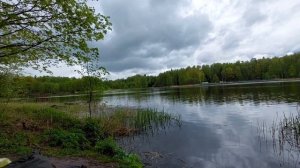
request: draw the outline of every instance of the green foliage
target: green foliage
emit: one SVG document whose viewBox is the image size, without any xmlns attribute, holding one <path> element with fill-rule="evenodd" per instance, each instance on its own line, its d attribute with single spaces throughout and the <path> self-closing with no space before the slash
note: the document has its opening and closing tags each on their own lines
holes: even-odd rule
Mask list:
<svg viewBox="0 0 300 168">
<path fill-rule="evenodd" d="M 13 66 L 1 66 L 1 63 L 0 65 L 0 97 L 4 97 L 8 100 L 13 97 L 16 97 L 21 90 L 21 85 L 18 79 L 18 68 L 17 68 Z"/>
<path fill-rule="evenodd" d="M 113 139 L 114 138 L 111 137 L 107 138 L 103 140 L 97 142 L 95 146 L 95 150 L 100 154 L 109 156 L 113 157 L 117 155 L 119 152 L 120 154 L 121 149 L 116 143 Z"/>
<path fill-rule="evenodd" d="M 73 132 L 60 129 L 50 129 L 44 133 L 44 137 L 43 139 L 49 146 L 54 147 L 58 147 L 70 149 L 88 149 L 90 146 L 89 142 L 85 137 L 83 132 L 79 130 L 73 131 Z"/>
<path fill-rule="evenodd" d="M 87 77 L 79 78 L 57 77 L 44 76 L 42 77 L 32 77 L 28 76 L 26 77 L 17 75 L 13 73 L 4 74 L 0 72 L 0 97 L 25 97 L 41 96 L 41 97 L 45 96 L 61 94 L 66 94 L 85 93 L 89 90 L 88 83 Z M 93 91 L 100 92 L 104 90 L 103 82 L 101 79 L 94 77 L 90 77 L 93 83 Z"/>
<path fill-rule="evenodd" d="M 83 128 L 83 130 L 85 133 L 86 138 L 90 141 L 92 145 L 93 145 L 97 144 L 95 143 L 105 138 L 105 136 L 103 130 L 101 126 L 98 122 L 99 121 L 90 118 L 88 119 L 87 119 Z"/>
<path fill-rule="evenodd" d="M 1 22 L 0 27 L 1 44 L 0 49 L 0 64 L 20 63 L 24 65 L 31 65 L 35 68 L 45 70 L 47 66 L 58 63 L 60 61 L 65 61 L 69 64 L 72 64 L 86 61 L 90 58 L 85 55 L 90 52 L 94 56 L 98 57 L 98 49 L 89 47 L 86 41 L 97 41 L 103 39 L 104 35 L 111 29 L 111 24 L 108 17 L 100 14 L 95 14 L 95 9 L 87 5 L 87 0 L 70 0 L 66 1 L 48 0 L 43 0 L 39 1 L 33 0 L 22 0 L 16 1 L 4 0 L 0 2 L 0 18 Z M 40 68 L 40 61 L 43 61 L 43 66 Z"/>
<path fill-rule="evenodd" d="M 90 118 L 76 118 L 69 113 L 64 112 L 57 109 L 51 108 L 49 104 L 25 103 L 0 103 L 0 119 L 6 122 L 0 122 L 0 154 L 21 154 L 19 155 L 29 154 L 34 149 L 39 149 L 45 154 L 52 156 L 61 156 L 90 157 L 99 159 L 99 160 L 119 163 L 121 167 L 141 167 L 142 163 L 136 155 L 128 154 L 119 147 L 113 138 L 104 138 L 113 130 L 104 130 L 102 121 L 113 121 L 107 118 L 98 118 L 94 119 Z"/>
<path fill-rule="evenodd" d="M 105 84 L 109 87 L 115 89 L 134 88 L 157 87 L 177 85 L 182 85 L 199 84 L 203 82 L 209 82 L 213 83 L 224 82 L 236 81 L 259 80 L 264 80 L 282 78 L 300 78 L 300 53 L 296 53 L 296 54 L 288 56 L 271 58 L 253 59 L 244 62 L 238 61 L 234 63 L 216 63 L 209 65 L 196 66 L 167 71 L 162 73 L 155 77 L 154 76 L 138 75 L 133 76 L 126 79 L 120 79 L 113 81 L 106 81 Z"/>
<path fill-rule="evenodd" d="M 215 74 L 212 79 L 212 82 L 215 83 L 219 83 L 220 81 L 217 75 Z"/>
<path fill-rule="evenodd" d="M 132 167 L 133 168 L 142 168 L 143 166 L 138 156 L 134 154 L 128 154 L 123 150 L 119 147 L 112 137 L 110 137 L 108 138 L 103 140 L 96 143 L 95 150 L 100 154 L 108 156 L 113 157 L 119 162 L 119 166 L 122 168 Z"/>
<path fill-rule="evenodd" d="M 29 138 L 27 134 L 23 133 L 17 133 L 11 134 L 1 133 L 0 131 L 0 153 L 3 154 L 12 152 L 16 154 L 27 154 L 31 152 L 31 148 L 29 147 L 28 146 L 28 140 Z"/>
<path fill-rule="evenodd" d="M 163 86 L 197 84 L 204 82 L 210 82 L 214 83 L 230 81 L 263 80 L 281 78 L 300 78 L 300 54 L 291 55 L 279 58 L 275 57 L 271 59 L 267 58 L 259 59 L 253 59 L 250 61 L 231 63 L 222 63 L 224 64 L 217 63 L 210 65 L 197 66 L 168 71 L 160 74 L 156 77 L 143 75 L 137 75 L 124 79 L 120 79 L 112 81 L 104 81 L 101 79 L 96 77 L 88 76 L 78 79 L 74 78 L 60 77 L 51 77 L 47 76 L 41 77 L 32 77 L 10 76 L 10 79 L 14 81 L 14 85 L 6 85 L 0 88 L 0 89 L 6 89 L 6 87 L 13 87 L 18 86 L 12 93 L 18 96 L 45 96 L 54 94 L 81 93 L 86 93 L 86 91 L 98 92 L 108 88 L 116 89 L 127 88 L 141 88 Z M 0 78 L 0 81 L 9 81 L 4 78 Z M 91 83 L 92 87 L 87 86 Z M 4 82 L 0 84 L 0 85 L 6 83 Z"/>
<path fill-rule="evenodd" d="M 90 119 L 92 116 L 92 112 L 96 110 L 92 110 L 91 103 L 92 103 L 94 99 L 93 92 L 95 91 L 95 87 L 96 87 L 98 83 L 97 82 L 98 80 L 103 78 L 104 75 L 108 74 L 108 73 L 105 68 L 99 66 L 99 58 L 95 58 L 91 57 L 89 61 L 82 65 L 82 70 L 80 71 L 76 71 L 82 75 L 82 77 L 86 82 L 85 86 L 86 86 L 88 101 L 89 113 Z"/>
<path fill-rule="evenodd" d="M 120 168 L 129 168 L 127 167 L 134 168 L 140 168 L 144 167 L 139 157 L 137 156 L 139 155 L 133 154 L 129 154 L 123 153 L 125 154 L 119 155 L 120 160 L 119 163 Z"/>
</svg>

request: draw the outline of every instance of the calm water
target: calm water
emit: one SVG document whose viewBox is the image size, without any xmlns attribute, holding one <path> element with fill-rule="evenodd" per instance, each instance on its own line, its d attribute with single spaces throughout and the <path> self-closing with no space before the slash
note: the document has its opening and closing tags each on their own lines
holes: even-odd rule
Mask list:
<svg viewBox="0 0 300 168">
<path fill-rule="evenodd" d="M 282 120 L 284 116 L 296 115 L 300 101 L 300 83 L 278 83 L 276 84 L 242 85 L 238 86 L 220 86 L 202 87 L 157 89 L 135 90 L 122 90 L 112 91 L 106 94 L 103 99 L 106 103 L 112 105 L 148 108 L 155 108 L 169 113 L 180 114 L 182 122 L 182 127 L 175 126 L 167 128 L 154 134 L 146 134 L 124 139 L 120 141 L 130 151 L 138 152 L 142 156 L 144 163 L 150 167 L 212 167 L 229 168 L 251 167 L 255 168 L 262 167 L 268 167 L 272 168 L 281 167 L 300 167 L 300 161 L 299 148 L 292 147 L 286 143 L 282 148 L 277 145 L 278 139 L 270 133 L 271 128 Z"/>
</svg>

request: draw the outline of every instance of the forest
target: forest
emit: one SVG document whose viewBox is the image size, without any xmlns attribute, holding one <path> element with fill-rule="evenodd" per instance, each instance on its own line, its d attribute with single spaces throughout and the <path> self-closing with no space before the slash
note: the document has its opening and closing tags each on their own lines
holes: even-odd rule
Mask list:
<svg viewBox="0 0 300 168">
<path fill-rule="evenodd" d="M 109 80 L 103 80 L 96 77 L 90 77 L 74 78 L 62 77 L 44 76 L 40 77 L 24 76 L 11 73 L 1 73 L 0 93 L 1 97 L 19 97 L 42 96 L 61 94 L 70 94 L 83 93 L 88 90 L 88 79 L 93 78 L 94 88 L 95 91 L 102 91 L 108 89 L 142 88 L 151 87 L 160 87 L 178 85 L 185 85 L 200 84 L 203 82 L 214 83 L 239 81 L 260 80 L 282 79 L 291 78 L 300 78 L 300 52 L 289 56 L 257 59 L 252 59 L 249 61 L 238 61 L 234 63 L 216 63 L 209 65 L 195 66 L 172 70 L 161 73 L 157 76 L 137 75 L 129 77 L 125 79 Z"/>
<path fill-rule="evenodd" d="M 129 88 L 161 87 L 165 86 L 182 85 L 200 84 L 203 82 L 214 83 L 239 81 L 260 80 L 282 79 L 291 78 L 296 78 L 300 77 L 300 52 L 292 55 L 280 57 L 266 58 L 258 59 L 254 59 L 254 58 L 249 61 L 238 61 L 234 63 L 216 63 L 209 65 L 195 66 L 173 70 L 168 71 L 161 73 L 157 76 L 135 75 L 126 79 L 122 79 L 107 81 L 103 82 L 110 88 L 116 89 Z"/>
</svg>

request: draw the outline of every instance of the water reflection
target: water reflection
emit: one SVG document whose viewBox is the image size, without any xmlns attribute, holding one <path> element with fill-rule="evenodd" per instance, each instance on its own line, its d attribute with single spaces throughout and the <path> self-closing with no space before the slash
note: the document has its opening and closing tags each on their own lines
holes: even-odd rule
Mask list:
<svg viewBox="0 0 300 168">
<path fill-rule="evenodd" d="M 152 134 L 145 134 L 121 140 L 124 145 L 130 150 L 140 153 L 145 163 L 149 167 L 225 167 L 247 167 L 251 168 L 262 167 L 270 168 L 283 167 L 300 167 L 299 162 L 299 150 L 297 150 L 287 143 L 282 147 L 283 138 L 280 143 L 278 138 L 274 141 L 272 130 L 266 129 L 280 123 L 286 114 L 297 114 L 297 106 L 300 101 L 300 83 L 278 83 L 274 84 L 266 84 L 231 86 L 195 87 L 183 88 L 159 88 L 128 90 L 116 90 L 108 92 L 103 96 L 98 96 L 99 102 L 104 102 L 108 105 L 119 106 L 145 108 L 154 108 L 160 111 L 171 113 L 179 114 L 183 123 L 181 127 L 170 127 Z M 261 128 L 265 129 L 262 131 L 258 130 Z M 67 101 L 71 101 L 70 97 Z"/>
<path fill-rule="evenodd" d="M 270 167 L 274 168 L 283 166 L 273 158 L 272 152 L 268 149 L 263 150 L 257 146 L 254 136 L 255 132 L 249 128 L 245 129 L 239 129 L 246 132 L 239 132 L 238 134 L 230 128 L 222 128 L 217 125 L 208 128 L 204 120 L 204 123 L 199 125 L 185 122 L 181 128 L 171 128 L 164 132 L 153 136 L 138 136 L 134 138 L 123 139 L 122 144 L 130 151 L 138 152 L 142 156 L 144 163 L 150 167 L 168 167 L 172 168 L 181 167 L 235 167 L 237 168 L 244 167 Z"/>
<path fill-rule="evenodd" d="M 152 136 L 136 136 L 132 139 L 123 139 L 123 143 L 130 146 L 128 150 L 132 150 L 139 153 L 148 167 L 252 167 L 291 167 L 300 166 L 297 164 L 283 164 L 282 160 L 273 149 L 272 136 L 267 136 L 262 140 L 258 140 L 260 136 L 257 131 L 259 121 L 271 127 L 275 120 L 279 121 L 284 118 L 284 114 L 292 114 L 296 112 L 298 101 L 299 103 L 300 91 L 299 83 L 283 83 L 281 84 L 258 84 L 260 85 L 239 86 L 179 88 L 163 89 L 135 90 L 139 92 L 136 94 L 132 93 L 128 94 L 124 93 L 115 95 L 105 96 L 103 100 L 114 105 L 141 107 L 152 107 L 166 112 L 180 114 L 183 121 L 182 128 L 172 128 Z M 296 155 L 291 156 L 286 153 L 280 153 L 288 163 L 297 162 Z M 284 150 L 289 151 L 286 147 Z"/>
<path fill-rule="evenodd" d="M 233 102 L 238 102 L 240 103 L 252 101 L 255 105 L 259 105 L 261 102 L 266 103 L 273 103 L 288 102 L 286 103 L 294 102 L 300 100 L 300 87 L 299 83 L 276 83 L 272 84 L 259 84 L 255 85 L 225 86 L 198 87 L 163 89 L 135 90 L 135 92 L 130 91 L 128 95 L 126 91 L 119 92 L 119 97 L 125 98 L 129 99 L 134 99 L 135 102 L 141 102 L 146 100 L 152 97 L 159 97 L 174 102 L 178 102 L 192 104 L 221 104 Z M 109 97 L 113 94 L 108 93 Z M 118 94 L 118 92 L 114 94 Z"/>
<path fill-rule="evenodd" d="M 154 136 L 138 136 L 133 139 L 129 138 L 122 141 L 128 149 L 140 153 L 143 157 L 145 164 L 154 167 L 182 167 L 196 165 L 204 165 L 204 162 L 208 162 L 213 160 L 214 155 L 219 149 L 221 147 L 219 138 L 213 130 L 203 125 L 194 125 L 190 123 L 183 123 L 181 128 L 176 127 L 168 129 L 169 130 L 159 133 Z M 157 158 L 155 154 L 159 154 Z M 182 144 L 184 141 L 185 145 Z"/>
</svg>

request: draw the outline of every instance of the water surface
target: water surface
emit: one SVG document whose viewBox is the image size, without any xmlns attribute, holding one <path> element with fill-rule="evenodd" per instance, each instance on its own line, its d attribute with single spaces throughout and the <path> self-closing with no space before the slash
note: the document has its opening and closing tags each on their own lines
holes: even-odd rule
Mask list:
<svg viewBox="0 0 300 168">
<path fill-rule="evenodd" d="M 145 164 L 149 167 L 218 167 L 222 168 L 247 167 L 268 167 L 272 168 L 281 167 L 300 167 L 300 162 L 299 149 L 285 145 L 285 148 L 278 147 L 276 144 L 278 140 L 270 132 L 273 125 L 279 122 L 286 116 L 297 113 L 300 97 L 300 83 L 282 83 L 228 86 L 215 86 L 199 87 L 177 88 L 159 88 L 128 90 L 117 90 L 106 93 L 102 100 L 111 105 L 147 108 L 153 108 L 170 113 L 177 114 L 181 116 L 182 123 L 181 127 L 176 126 L 167 128 L 152 134 L 145 134 L 121 140 L 122 144 L 127 147 L 127 150 L 137 152 L 141 155 Z"/>
</svg>

